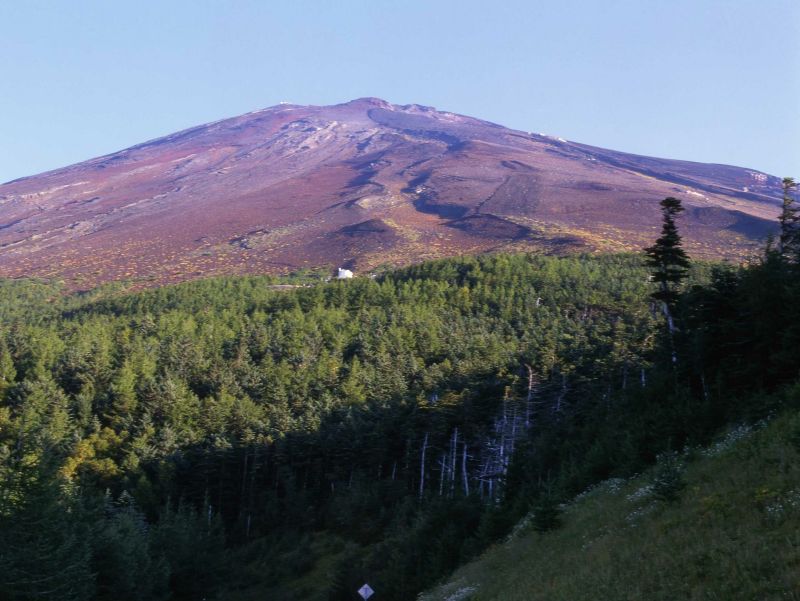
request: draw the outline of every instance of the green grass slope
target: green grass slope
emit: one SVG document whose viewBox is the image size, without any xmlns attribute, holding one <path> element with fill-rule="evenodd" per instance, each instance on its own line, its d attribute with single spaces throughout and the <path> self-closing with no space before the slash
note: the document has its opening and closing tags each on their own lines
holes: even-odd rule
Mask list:
<svg viewBox="0 0 800 601">
<path fill-rule="evenodd" d="M 800 600 L 800 413 L 792 412 L 773 420 L 764 427 L 742 427 L 731 431 L 715 445 L 701 450 L 691 450 L 678 457 L 681 484 L 675 487 L 675 465 L 655 466 L 651 472 L 628 480 L 610 480 L 579 496 L 563 511 L 561 528 L 543 533 L 534 532 L 523 520 L 509 540 L 492 548 L 475 561 L 459 569 L 447 583 L 420 596 L 420 601 L 538 601 L 579 601 L 776 600 Z M 681 488 L 675 501 L 659 499 L 666 478 L 668 491 Z"/>
</svg>

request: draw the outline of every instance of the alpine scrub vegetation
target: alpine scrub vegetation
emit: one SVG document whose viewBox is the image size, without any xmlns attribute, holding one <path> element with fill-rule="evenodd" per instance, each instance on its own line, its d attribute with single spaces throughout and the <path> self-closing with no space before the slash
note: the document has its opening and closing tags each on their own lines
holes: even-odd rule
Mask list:
<svg viewBox="0 0 800 601">
<path fill-rule="evenodd" d="M 546 540 L 560 539 L 575 523 L 569 500 L 601 482 L 612 482 L 628 504 L 619 524 L 640 524 L 665 514 L 677 519 L 697 483 L 686 448 L 708 447 L 721 430 L 792 409 L 798 402 L 800 329 L 794 315 L 800 271 L 796 258 L 769 249 L 760 263 L 741 267 L 687 263 L 674 222 L 681 203 L 663 202 L 664 232 L 645 262 L 637 255 L 549 257 L 521 254 L 435 261 L 366 278 L 277 291 L 271 278 L 219 277 L 132 294 L 109 288 L 70 296 L 51 283 L 5 280 L 0 287 L 0 597 L 14 600 L 221 599 L 345 600 L 367 581 L 383 600 L 410 600 L 500 539 L 522 540 L 521 521 Z M 800 485 L 790 467 L 759 499 L 768 515 L 790 515 Z M 628 596 L 647 598 L 670 587 L 627 574 Z M 709 502 L 708 520 L 734 515 L 725 503 Z M 488 588 L 467 582 L 457 595 L 485 595 Z M 584 580 L 585 592 L 572 588 L 573 598 L 602 589 L 597 581 Z M 544 579 L 522 599 L 547 591 Z M 675 549 L 680 549 L 682 530 L 676 525 Z M 651 468 L 647 481 L 629 480 Z M 711 588 L 708 595 L 736 598 Z"/>
</svg>

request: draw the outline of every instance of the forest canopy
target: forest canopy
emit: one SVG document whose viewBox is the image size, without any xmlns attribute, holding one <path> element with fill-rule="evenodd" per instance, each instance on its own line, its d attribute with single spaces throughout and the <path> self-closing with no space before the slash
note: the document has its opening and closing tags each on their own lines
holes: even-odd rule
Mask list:
<svg viewBox="0 0 800 601">
<path fill-rule="evenodd" d="M 12 599 L 246 599 L 254 591 L 283 599 L 347 599 L 367 578 L 385 599 L 409 599 L 504 534 L 533 506 L 542 508 L 542 529 L 557 527 L 557 503 L 605 477 L 635 473 L 665 451 L 706 440 L 727 423 L 763 417 L 779 404 L 773 392 L 798 380 L 800 331 L 792 314 L 800 294 L 797 261 L 772 250 L 759 263 L 741 267 L 694 263 L 671 303 L 674 330 L 666 331 L 648 267 L 639 255 L 548 257 L 524 254 L 469 257 L 431 262 L 370 277 L 277 291 L 269 277 L 215 278 L 129 294 L 113 288 L 72 295 L 45 281 L 2 281 L 0 294 L 0 597 Z"/>
</svg>

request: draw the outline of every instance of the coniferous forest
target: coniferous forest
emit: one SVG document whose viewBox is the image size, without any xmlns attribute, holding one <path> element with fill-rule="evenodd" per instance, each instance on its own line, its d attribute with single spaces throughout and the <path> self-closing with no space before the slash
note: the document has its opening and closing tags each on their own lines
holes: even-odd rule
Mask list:
<svg viewBox="0 0 800 601">
<path fill-rule="evenodd" d="M 367 580 L 383 599 L 409 600 L 503 537 L 533 508 L 537 531 L 559 528 L 559 505 L 601 480 L 639 473 L 663 454 L 708 441 L 727 425 L 764 419 L 800 402 L 800 321 L 800 223 L 788 179 L 780 233 L 753 262 L 737 265 L 691 262 L 680 247 L 680 201 L 665 199 L 662 236 L 642 254 L 556 257 L 501 254 L 436 261 L 347 281 L 312 281 L 287 290 L 271 277 L 220 277 L 132 293 L 113 286 L 72 294 L 51 282 L 6 280 L 0 286 L 0 596 L 12 600 L 352 599 L 354 591 Z"/>
</svg>

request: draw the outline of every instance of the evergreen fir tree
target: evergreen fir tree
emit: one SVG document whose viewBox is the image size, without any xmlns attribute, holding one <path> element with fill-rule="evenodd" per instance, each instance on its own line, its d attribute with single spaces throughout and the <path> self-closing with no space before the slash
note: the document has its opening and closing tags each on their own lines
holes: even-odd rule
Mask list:
<svg viewBox="0 0 800 601">
<path fill-rule="evenodd" d="M 0 466 L 0 598 L 15 601 L 90 601 L 94 592 L 94 577 L 90 570 L 89 527 L 90 516 L 83 511 L 80 500 L 75 491 L 62 486 L 54 472 L 54 462 L 49 460 L 34 460 L 29 454 L 24 461 L 11 461 L 8 466 Z"/>
<path fill-rule="evenodd" d="M 557 501 L 556 497 L 549 493 L 546 493 L 540 498 L 533 511 L 533 527 L 536 532 L 544 533 L 559 528 L 561 524 L 561 510 Z"/>
<path fill-rule="evenodd" d="M 797 184 L 793 178 L 787 177 L 782 180 L 783 194 L 783 200 L 782 211 L 779 217 L 780 229 L 778 244 L 778 254 L 783 258 L 792 261 L 797 261 L 800 257 L 800 209 L 796 205 L 793 194 L 797 187 Z"/>
<path fill-rule="evenodd" d="M 645 249 L 647 257 L 647 264 L 652 270 L 652 278 L 659 288 L 651 296 L 662 304 L 662 308 L 665 315 L 670 333 L 674 332 L 673 310 L 678 298 L 681 283 L 687 276 L 689 265 L 689 258 L 682 246 L 682 238 L 678 232 L 675 220 L 676 216 L 684 210 L 680 200 L 673 197 L 668 197 L 660 202 L 663 218 L 663 222 L 661 235 L 656 241 L 654 245 Z"/>
<path fill-rule="evenodd" d="M 16 376 L 16 371 L 12 357 L 7 345 L 4 336 L 0 335 L 0 401 L 4 398 L 8 389 L 14 384 Z"/>
</svg>

